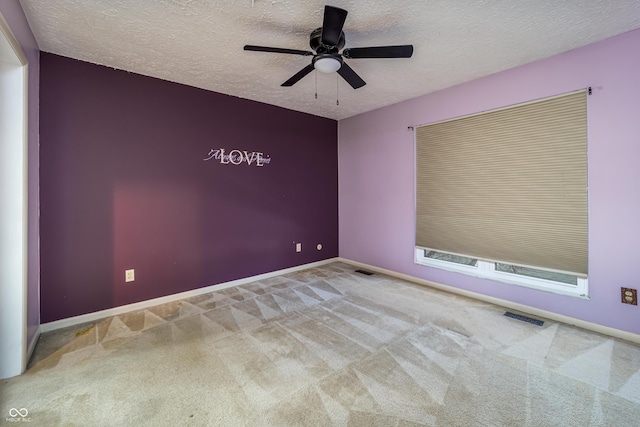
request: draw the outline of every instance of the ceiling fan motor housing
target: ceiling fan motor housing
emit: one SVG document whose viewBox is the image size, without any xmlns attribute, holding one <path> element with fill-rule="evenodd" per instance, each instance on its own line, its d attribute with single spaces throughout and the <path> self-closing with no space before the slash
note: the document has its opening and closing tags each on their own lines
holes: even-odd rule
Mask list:
<svg viewBox="0 0 640 427">
<path fill-rule="evenodd" d="M 338 53 L 338 51 L 344 47 L 345 43 L 345 36 L 343 31 L 341 31 L 339 40 L 337 46 L 327 46 L 322 43 L 322 27 L 320 27 L 311 32 L 310 37 L 310 46 L 313 51 L 319 54 L 326 53 Z"/>
</svg>

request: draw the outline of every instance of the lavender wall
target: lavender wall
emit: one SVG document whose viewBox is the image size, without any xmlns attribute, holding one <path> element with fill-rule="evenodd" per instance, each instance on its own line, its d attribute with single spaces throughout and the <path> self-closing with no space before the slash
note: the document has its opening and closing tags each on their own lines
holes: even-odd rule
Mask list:
<svg viewBox="0 0 640 427">
<path fill-rule="evenodd" d="M 338 255 L 337 192 L 337 125 L 335 121 L 48 54 L 41 53 L 41 172 L 42 322 L 51 321 L 334 257 Z M 259 151 L 271 159 L 269 164 L 224 164 L 215 159 L 204 161 L 211 149 Z M 124 284 L 124 269 L 135 268 L 135 283 Z M 303 251 L 296 254 L 294 242 L 303 243 Z"/>
<path fill-rule="evenodd" d="M 640 333 L 640 307 L 620 304 L 620 286 L 639 288 L 637 265 L 640 252 L 640 97 L 640 29 L 608 40 L 484 78 L 345 120 L 339 122 L 339 193 L 340 255 L 346 258 L 441 283 L 635 333 Z M 587 301 L 503 284 L 421 266 L 414 265 L 414 135 L 406 127 L 427 123 L 584 88 L 592 85 L 594 92 L 588 99 L 589 237 L 589 276 L 591 300 Z"/>
<path fill-rule="evenodd" d="M 40 269 L 39 246 L 39 177 L 38 173 L 39 165 L 39 72 L 40 51 L 18 0 L 1 0 L 0 5 L 0 10 L 25 54 L 28 62 L 28 203 L 28 230 L 27 317 L 27 342 L 31 343 L 40 324 L 40 298 L 39 289 Z"/>
</svg>

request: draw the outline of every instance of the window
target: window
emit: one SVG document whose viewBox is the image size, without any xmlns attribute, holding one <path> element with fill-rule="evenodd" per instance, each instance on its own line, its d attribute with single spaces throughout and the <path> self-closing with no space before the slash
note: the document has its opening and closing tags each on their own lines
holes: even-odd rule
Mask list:
<svg viewBox="0 0 640 427">
<path fill-rule="evenodd" d="M 427 265 L 490 278 L 504 282 L 565 294 L 587 297 L 587 158 L 586 91 L 581 91 L 418 127 L 416 131 L 416 262 Z"/>
<path fill-rule="evenodd" d="M 505 263 L 495 262 L 449 254 L 421 248 L 416 248 L 416 262 L 419 264 L 506 283 L 542 290 L 559 294 L 588 298 L 588 283 L 587 278 L 561 272 L 545 270 Z"/>
</svg>

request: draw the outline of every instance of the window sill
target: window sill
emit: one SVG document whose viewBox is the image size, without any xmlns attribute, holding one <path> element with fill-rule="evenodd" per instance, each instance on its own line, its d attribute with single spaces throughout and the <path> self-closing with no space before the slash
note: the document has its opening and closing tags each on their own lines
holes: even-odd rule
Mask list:
<svg viewBox="0 0 640 427">
<path fill-rule="evenodd" d="M 425 257 L 423 248 L 415 248 L 415 258 L 414 262 L 419 265 L 450 271 L 480 278 L 523 287 L 556 294 L 589 300 L 588 289 L 588 279 L 584 278 L 578 278 L 578 284 L 574 285 L 504 272 L 496 271 L 493 263 L 485 261 L 479 260 L 477 266 L 464 265 Z"/>
</svg>

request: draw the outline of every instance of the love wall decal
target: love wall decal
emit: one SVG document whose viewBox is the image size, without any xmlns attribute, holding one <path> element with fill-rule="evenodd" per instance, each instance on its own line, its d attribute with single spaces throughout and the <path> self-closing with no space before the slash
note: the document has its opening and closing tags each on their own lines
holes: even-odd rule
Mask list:
<svg viewBox="0 0 640 427">
<path fill-rule="evenodd" d="M 204 161 L 217 160 L 222 164 L 239 165 L 245 163 L 250 166 L 254 166 L 261 167 L 270 163 L 271 159 L 269 156 L 261 152 L 233 149 L 226 153 L 224 148 L 220 148 L 218 149 L 211 149 Z"/>
</svg>

